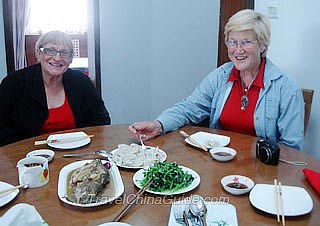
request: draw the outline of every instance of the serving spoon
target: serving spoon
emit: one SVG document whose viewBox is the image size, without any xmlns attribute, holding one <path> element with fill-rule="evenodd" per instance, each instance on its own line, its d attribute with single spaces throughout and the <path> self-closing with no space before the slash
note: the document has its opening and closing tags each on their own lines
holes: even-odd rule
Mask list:
<svg viewBox="0 0 320 226">
<path fill-rule="evenodd" d="M 198 195 L 193 195 L 191 199 L 189 209 L 192 215 L 193 215 L 198 219 L 201 221 L 203 226 L 206 226 L 206 214 L 207 210 L 206 206 L 202 197 Z"/>
</svg>

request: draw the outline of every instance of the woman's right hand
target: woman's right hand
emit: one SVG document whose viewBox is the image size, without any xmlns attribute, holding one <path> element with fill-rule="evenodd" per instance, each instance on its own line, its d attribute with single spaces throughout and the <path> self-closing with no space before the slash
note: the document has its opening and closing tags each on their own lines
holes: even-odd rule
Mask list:
<svg viewBox="0 0 320 226">
<path fill-rule="evenodd" d="M 144 141 L 152 138 L 156 136 L 161 134 L 163 130 L 160 122 L 156 120 L 152 121 L 148 121 L 136 122 L 128 126 L 128 130 L 134 135 L 136 139 L 138 139 L 137 134 L 138 132 L 141 136 L 141 139 Z"/>
</svg>

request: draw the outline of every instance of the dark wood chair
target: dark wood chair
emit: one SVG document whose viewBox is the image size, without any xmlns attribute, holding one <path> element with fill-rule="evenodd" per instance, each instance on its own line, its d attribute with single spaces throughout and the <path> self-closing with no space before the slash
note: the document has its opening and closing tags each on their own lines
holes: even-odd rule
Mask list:
<svg viewBox="0 0 320 226">
<path fill-rule="evenodd" d="M 314 90 L 308 89 L 302 89 L 303 96 L 305 104 L 305 110 L 304 127 L 304 133 L 306 133 L 310 116 L 311 109 L 313 96 L 314 92 Z"/>
</svg>

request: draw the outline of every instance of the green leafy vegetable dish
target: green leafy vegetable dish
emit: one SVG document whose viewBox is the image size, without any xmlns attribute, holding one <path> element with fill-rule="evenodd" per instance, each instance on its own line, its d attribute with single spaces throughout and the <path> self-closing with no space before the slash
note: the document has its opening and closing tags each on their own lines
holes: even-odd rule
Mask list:
<svg viewBox="0 0 320 226">
<path fill-rule="evenodd" d="M 188 187 L 192 182 L 195 178 L 190 174 L 188 172 L 184 172 L 181 167 L 179 167 L 177 163 L 173 162 L 156 162 L 153 166 L 149 167 L 146 171 L 143 172 L 145 178 L 139 183 L 143 186 L 152 178 L 153 181 L 149 188 L 149 190 L 157 192 L 171 191 L 174 192 L 180 189 Z"/>
</svg>

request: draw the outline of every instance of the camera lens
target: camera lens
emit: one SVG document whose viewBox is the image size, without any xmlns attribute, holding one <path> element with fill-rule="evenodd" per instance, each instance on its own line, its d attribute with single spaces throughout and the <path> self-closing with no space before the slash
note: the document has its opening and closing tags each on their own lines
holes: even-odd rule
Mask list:
<svg viewBox="0 0 320 226">
<path fill-rule="evenodd" d="M 257 153 L 259 153 L 258 157 L 262 162 L 266 163 L 270 161 L 271 160 L 270 151 L 268 148 L 262 146 L 259 148 L 259 152 Z"/>
</svg>

